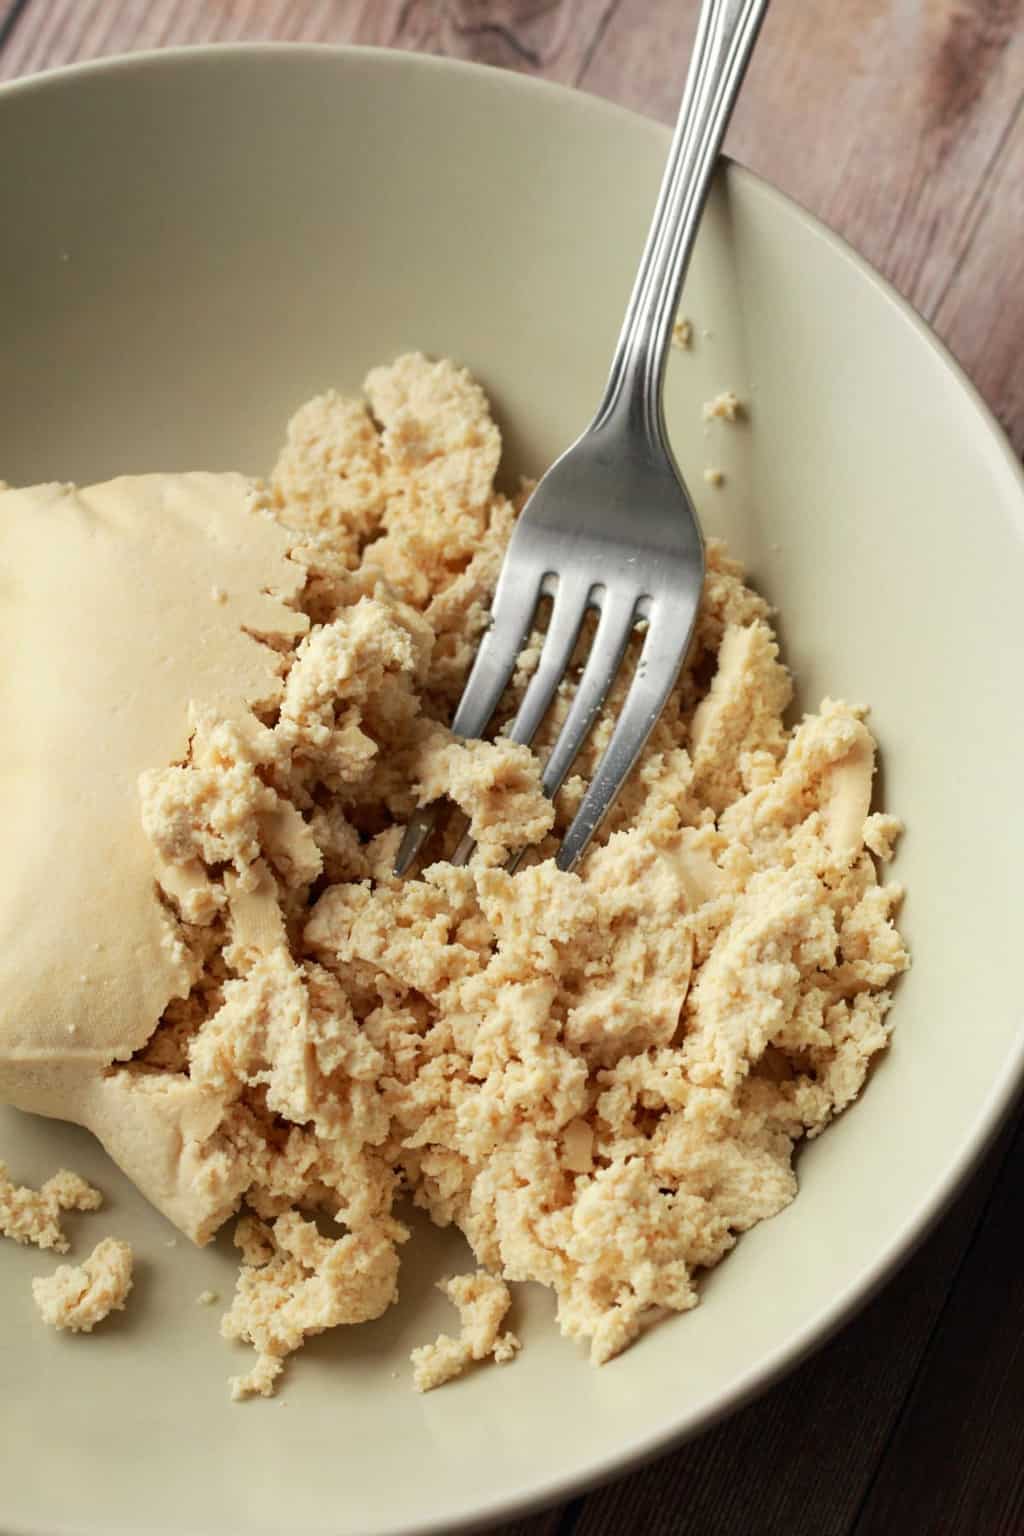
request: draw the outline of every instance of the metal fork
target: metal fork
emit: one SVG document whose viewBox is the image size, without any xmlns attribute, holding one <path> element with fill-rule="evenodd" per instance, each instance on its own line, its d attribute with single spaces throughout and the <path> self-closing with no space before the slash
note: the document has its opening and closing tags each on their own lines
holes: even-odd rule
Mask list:
<svg viewBox="0 0 1024 1536">
<path fill-rule="evenodd" d="M 514 527 L 493 599 L 491 618 L 451 725 L 455 734 L 475 738 L 485 732 L 516 666 L 542 596 L 554 599 L 540 657 L 507 737 L 517 743 L 531 743 L 569 666 L 587 610 L 599 610 L 594 638 L 564 724 L 545 763 L 541 787 L 550 798 L 560 789 L 608 695 L 636 626 L 645 620 L 646 631 L 636 669 L 612 736 L 555 859 L 561 870 L 574 868 L 632 770 L 683 666 L 692 634 L 704 578 L 704 549 L 696 513 L 667 440 L 662 403 L 663 376 L 677 303 L 723 137 L 769 0 L 703 0 L 686 87 L 656 207 L 601 404 L 590 426 L 542 477 Z M 406 873 L 436 822 L 438 806 L 417 811 L 406 829 L 394 867 L 397 875 Z M 465 835 L 450 862 L 467 863 L 475 843 Z"/>
</svg>

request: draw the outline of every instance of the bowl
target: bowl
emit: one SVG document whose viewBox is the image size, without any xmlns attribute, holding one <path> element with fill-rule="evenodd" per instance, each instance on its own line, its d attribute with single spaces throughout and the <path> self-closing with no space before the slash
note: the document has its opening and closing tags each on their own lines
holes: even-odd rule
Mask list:
<svg viewBox="0 0 1024 1536">
<path fill-rule="evenodd" d="M 97 1180 L 109 1197 L 102 1228 L 133 1241 L 140 1274 L 130 1309 L 90 1340 L 51 1335 L 36 1321 L 28 1288 L 40 1256 L 6 1243 L 0 1258 L 0 1348 L 4 1377 L 0 1520 L 8 1532 L 294 1533 L 298 1536 L 447 1531 L 556 1499 L 677 1443 L 765 1386 L 832 1331 L 902 1260 L 962 1181 L 1016 1092 L 1024 1060 L 1015 966 L 1024 847 L 1021 592 L 1024 588 L 1024 490 L 1016 463 L 987 410 L 949 357 L 889 287 L 812 218 L 739 166 L 727 165 L 714 190 L 684 300 L 695 346 L 672 356 L 665 404 L 673 442 L 708 531 L 725 535 L 782 616 L 783 645 L 807 706 L 827 692 L 869 702 L 884 761 L 884 801 L 910 824 L 895 872 L 910 890 L 903 921 L 915 964 L 898 991 L 893 1045 L 856 1106 L 799 1157 L 800 1198 L 752 1233 L 704 1284 L 703 1302 L 598 1371 L 556 1331 L 548 1293 L 521 1287 L 515 1321 L 525 1347 L 511 1370 L 484 1369 L 424 1399 L 411 1392 L 408 1351 L 453 1320 L 431 1282 L 469 1257 L 460 1238 L 424 1227 L 404 1253 L 401 1304 L 376 1323 L 318 1339 L 296 1360 L 278 1402 L 232 1406 L 224 1382 L 241 1357 L 217 1335 L 218 1309 L 196 1306 L 203 1290 L 230 1291 L 235 1270 L 229 1240 L 194 1251 L 127 1185 L 83 1132 L 3 1110 L 0 1149 L 20 1179 L 44 1178 L 62 1162 Z M 330 384 L 354 391 L 368 366 L 412 347 L 466 362 L 490 391 L 507 438 L 507 473 L 540 469 L 580 430 L 598 398 L 668 146 L 666 129 L 587 97 L 486 69 L 391 53 L 274 47 L 200 50 L 115 60 L 13 84 L 1 91 L 0 351 L 7 385 L 0 425 L 0 471 L 12 484 L 181 467 L 267 469 L 291 408 Z M 728 386 L 751 403 L 744 429 L 704 428 L 701 402 Z M 727 473 L 720 490 L 702 479 L 711 463 Z"/>
</svg>

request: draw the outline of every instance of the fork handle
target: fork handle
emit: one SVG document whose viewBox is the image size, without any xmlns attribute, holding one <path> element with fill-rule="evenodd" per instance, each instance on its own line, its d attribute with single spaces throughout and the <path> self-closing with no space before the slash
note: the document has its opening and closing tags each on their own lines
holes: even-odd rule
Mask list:
<svg viewBox="0 0 1024 1536">
<path fill-rule="evenodd" d="M 650 444 L 660 449 L 666 443 L 661 392 L 675 311 L 724 136 L 769 0 L 702 0 L 689 72 L 653 219 L 615 352 L 609 380 L 591 430 L 608 427 L 625 417 L 622 425 L 631 431 L 643 430 Z"/>
</svg>

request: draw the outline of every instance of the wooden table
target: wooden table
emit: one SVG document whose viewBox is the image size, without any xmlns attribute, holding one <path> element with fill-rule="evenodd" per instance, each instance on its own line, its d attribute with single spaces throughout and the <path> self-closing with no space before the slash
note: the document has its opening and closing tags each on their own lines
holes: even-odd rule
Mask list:
<svg viewBox="0 0 1024 1536">
<path fill-rule="evenodd" d="M 652 1467 L 566 1506 L 504 1528 L 504 1536 L 609 1536 L 619 1532 L 705 1536 L 1020 1536 L 1024 1531 L 1024 1274 L 1017 1256 L 1024 1173 L 1024 1120 L 1016 1118 L 938 1229 L 877 1300 L 832 1343 L 761 1400 Z M 909 298 L 955 352 L 1000 417 L 1019 452 L 1024 444 L 1024 0 L 775 0 L 728 144 L 732 152 L 839 229 Z M 0 0 L 0 79 L 112 52 L 185 43 L 263 39 L 372 43 L 458 54 L 572 84 L 670 121 L 676 110 L 697 0 Z"/>
</svg>

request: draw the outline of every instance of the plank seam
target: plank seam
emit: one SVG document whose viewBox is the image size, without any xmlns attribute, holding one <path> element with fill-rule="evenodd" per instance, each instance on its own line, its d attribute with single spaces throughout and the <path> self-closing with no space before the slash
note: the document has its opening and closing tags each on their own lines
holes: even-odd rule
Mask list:
<svg viewBox="0 0 1024 1536">
<path fill-rule="evenodd" d="M 0 52 L 11 37 L 28 6 L 30 0 L 11 0 L 4 15 L 0 19 Z"/>
<path fill-rule="evenodd" d="M 604 39 L 610 25 L 620 5 L 620 0 L 612 0 L 599 21 L 578 68 L 572 84 L 579 89 Z"/>
<path fill-rule="evenodd" d="M 1024 113 L 1024 91 L 1022 91 L 993 150 L 984 167 L 968 206 L 967 219 L 972 219 L 988 184 L 993 178 L 999 161 Z M 940 311 L 953 285 L 972 251 L 979 231 L 984 224 L 987 213 L 987 209 L 975 221 L 966 240 L 951 268 L 936 300 L 924 317 L 931 323 Z"/>
</svg>

